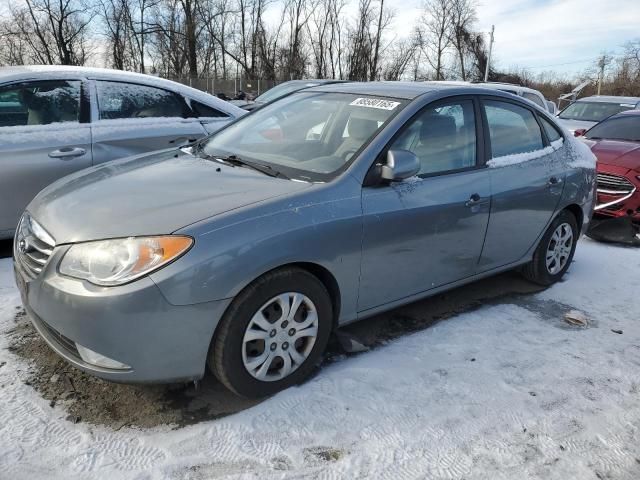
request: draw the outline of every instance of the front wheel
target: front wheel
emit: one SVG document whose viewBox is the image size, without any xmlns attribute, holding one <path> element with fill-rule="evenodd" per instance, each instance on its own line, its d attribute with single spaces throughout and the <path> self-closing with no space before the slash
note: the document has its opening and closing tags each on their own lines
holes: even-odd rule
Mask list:
<svg viewBox="0 0 640 480">
<path fill-rule="evenodd" d="M 301 382 L 310 374 L 321 358 L 328 341 L 333 321 L 332 303 L 326 288 L 313 274 L 298 268 L 285 268 L 267 274 L 255 281 L 241 292 L 232 303 L 222 319 L 209 354 L 209 366 L 218 379 L 229 389 L 242 396 L 254 398 L 264 397 Z"/>
<path fill-rule="evenodd" d="M 530 263 L 524 266 L 522 270 L 523 276 L 533 282 L 545 286 L 549 286 L 561 279 L 569 267 L 574 256 L 578 235 L 578 228 L 576 218 L 571 212 L 564 210 L 553 221 L 542 238 L 536 250 Z"/>
</svg>

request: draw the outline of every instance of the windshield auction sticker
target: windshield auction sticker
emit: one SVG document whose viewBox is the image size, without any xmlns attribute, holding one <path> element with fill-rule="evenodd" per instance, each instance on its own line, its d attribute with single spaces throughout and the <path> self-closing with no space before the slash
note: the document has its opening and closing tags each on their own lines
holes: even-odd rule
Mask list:
<svg viewBox="0 0 640 480">
<path fill-rule="evenodd" d="M 401 103 L 383 99 L 369 98 L 358 98 L 349 104 L 352 106 L 356 106 L 372 108 L 387 110 L 392 110 L 396 108 Z"/>
</svg>

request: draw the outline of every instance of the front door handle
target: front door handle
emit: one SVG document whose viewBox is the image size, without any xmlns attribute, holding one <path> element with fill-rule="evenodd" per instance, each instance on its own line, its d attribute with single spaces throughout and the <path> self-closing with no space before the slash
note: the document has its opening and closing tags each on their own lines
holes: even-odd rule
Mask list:
<svg viewBox="0 0 640 480">
<path fill-rule="evenodd" d="M 86 154 L 86 150 L 84 148 L 76 147 L 65 147 L 49 152 L 48 156 L 51 158 L 55 158 L 64 160 L 69 159 L 80 156 Z"/>
<path fill-rule="evenodd" d="M 483 201 L 482 197 L 477 193 L 475 193 L 470 196 L 469 200 L 465 203 L 465 206 L 470 207 L 477 205 Z"/>
</svg>

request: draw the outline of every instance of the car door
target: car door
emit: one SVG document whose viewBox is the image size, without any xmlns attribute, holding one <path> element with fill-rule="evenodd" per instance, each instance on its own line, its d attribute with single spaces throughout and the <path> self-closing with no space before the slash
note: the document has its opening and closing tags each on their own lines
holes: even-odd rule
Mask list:
<svg viewBox="0 0 640 480">
<path fill-rule="evenodd" d="M 0 236 L 6 236 L 13 231 L 23 210 L 39 191 L 57 179 L 91 165 L 91 133 L 88 121 L 88 102 L 82 100 L 86 85 L 80 80 L 34 80 L 0 86 Z"/>
<path fill-rule="evenodd" d="M 566 168 L 555 148 L 563 148 L 555 142 L 552 148 L 533 110 L 521 104 L 502 99 L 484 98 L 482 102 L 488 134 L 487 140 L 491 158 L 488 162 L 492 188 L 492 205 L 486 240 L 480 263 L 480 271 L 486 271 L 516 262 L 522 258 L 537 241 L 550 221 L 562 195 Z"/>
<path fill-rule="evenodd" d="M 483 165 L 484 149 L 477 101 L 469 96 L 427 106 L 409 121 L 390 144 L 388 148 L 409 150 L 415 153 L 422 165 L 418 176 L 396 183 L 365 186 L 362 191 L 363 227 L 363 240 L 359 308 L 361 312 L 452 282 L 471 276 L 475 273 L 482 248 L 489 215 L 490 197 L 489 173 Z"/>
<path fill-rule="evenodd" d="M 207 132 L 198 119 L 194 115 L 184 98 L 175 92 L 153 86 L 116 81 L 95 79 L 94 84 L 97 113 L 92 124 L 94 163 L 99 163 L 136 154 L 178 146 L 203 137 Z"/>
</svg>

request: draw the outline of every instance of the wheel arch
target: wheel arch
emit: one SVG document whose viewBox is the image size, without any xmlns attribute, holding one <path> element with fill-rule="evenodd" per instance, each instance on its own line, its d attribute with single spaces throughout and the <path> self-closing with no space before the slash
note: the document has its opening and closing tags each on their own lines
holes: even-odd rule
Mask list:
<svg viewBox="0 0 640 480">
<path fill-rule="evenodd" d="M 584 214 L 583 210 L 579 205 L 575 204 L 571 204 L 567 206 L 561 211 L 566 210 L 573 214 L 576 219 L 579 233 L 581 231 L 584 220 Z"/>
<path fill-rule="evenodd" d="M 338 327 L 342 304 L 341 291 L 337 280 L 334 274 L 324 266 L 318 263 L 306 261 L 295 261 L 281 264 L 276 267 L 268 269 L 246 283 L 240 290 L 240 292 L 255 282 L 269 273 L 287 268 L 298 268 L 306 271 L 318 279 L 328 291 L 331 300 L 333 316 L 333 322 L 332 329 Z"/>
</svg>

